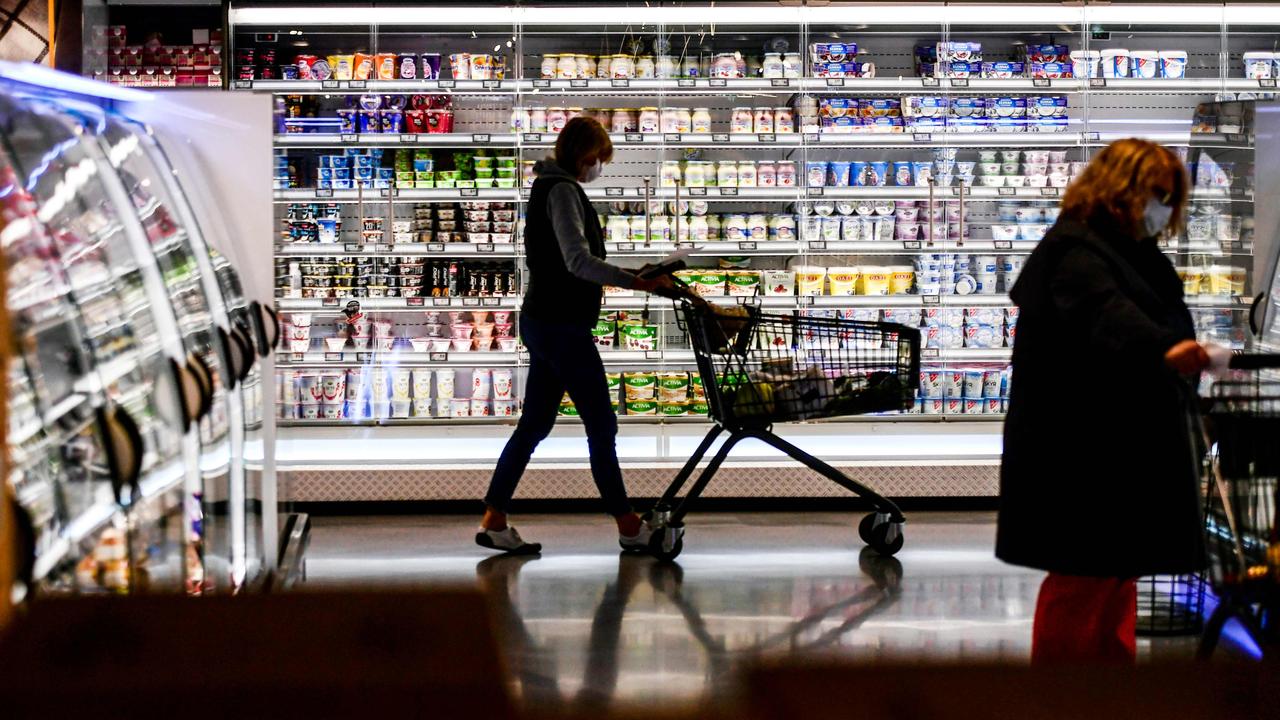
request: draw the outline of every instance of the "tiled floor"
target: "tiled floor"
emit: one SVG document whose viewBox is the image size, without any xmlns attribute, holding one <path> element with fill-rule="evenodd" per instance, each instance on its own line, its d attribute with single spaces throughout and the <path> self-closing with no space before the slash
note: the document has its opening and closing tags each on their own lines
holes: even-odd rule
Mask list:
<svg viewBox="0 0 1280 720">
<path fill-rule="evenodd" d="M 541 558 L 492 557 L 472 543 L 476 518 L 452 516 L 315 517 L 307 567 L 310 585 L 479 583 L 504 609 L 502 643 L 518 680 L 517 692 L 537 703 L 679 702 L 715 696 L 733 676 L 734 664 L 761 656 L 800 653 L 834 653 L 864 659 L 897 658 L 1025 660 L 1029 656 L 1031 620 L 1041 574 L 1003 564 L 993 558 L 994 516 L 988 513 L 913 513 L 908 520 L 905 549 L 888 561 L 862 551 L 852 517 L 835 514 L 716 514 L 690 515 L 684 553 L 672 565 L 618 553 L 612 520 L 590 515 L 525 516 L 515 519 L 524 537 L 546 545 Z M 1189 653 L 1188 644 L 1161 644 L 1160 652 Z"/>
</svg>

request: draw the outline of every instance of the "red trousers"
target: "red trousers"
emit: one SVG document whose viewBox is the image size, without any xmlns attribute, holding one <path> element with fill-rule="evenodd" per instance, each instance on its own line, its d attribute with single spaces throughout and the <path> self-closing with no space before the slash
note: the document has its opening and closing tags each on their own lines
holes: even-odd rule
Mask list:
<svg viewBox="0 0 1280 720">
<path fill-rule="evenodd" d="M 1050 573 L 1042 583 L 1038 596 L 1033 628 L 1032 663 L 1037 665 L 1058 664 L 1133 664 L 1136 659 L 1136 642 L 1137 588 L 1135 579 L 1076 576 Z"/>
</svg>

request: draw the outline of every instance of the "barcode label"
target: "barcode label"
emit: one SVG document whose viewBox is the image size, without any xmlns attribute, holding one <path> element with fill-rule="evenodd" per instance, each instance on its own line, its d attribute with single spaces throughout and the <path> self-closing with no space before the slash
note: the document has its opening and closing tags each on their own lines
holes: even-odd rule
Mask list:
<svg viewBox="0 0 1280 720">
<path fill-rule="evenodd" d="M 389 189 L 385 188 L 380 190 L 380 196 L 384 198 L 389 198 L 398 197 L 399 193 L 399 190 L 394 188 Z"/>
<path fill-rule="evenodd" d="M 804 133 L 802 137 L 803 141 L 807 143 L 817 143 L 821 141 L 821 135 L 818 133 Z"/>
<path fill-rule="evenodd" d="M 1259 88 L 1268 88 L 1273 89 L 1277 88 L 1277 79 L 1273 78 L 1268 79 L 1259 79 Z"/>
<path fill-rule="evenodd" d="M 340 304 L 337 298 L 325 298 L 321 300 L 321 307 L 336 307 Z"/>
<path fill-rule="evenodd" d="M 814 305 L 814 296 L 804 295 L 806 296 L 798 296 L 798 304 L 802 306 L 810 306 Z"/>
<path fill-rule="evenodd" d="M 252 89 L 253 85 L 253 80 L 235 80 L 232 86 L 236 89 Z"/>
<path fill-rule="evenodd" d="M 661 360 L 663 356 L 662 351 L 652 350 L 645 350 L 645 360 Z"/>
<path fill-rule="evenodd" d="M 338 81 L 330 80 L 325 81 L 321 81 L 321 89 L 337 89 L 341 86 Z"/>
<path fill-rule="evenodd" d="M 363 364 L 372 362 L 373 358 L 373 353 L 369 352 L 356 352 L 356 362 L 359 364 Z"/>
<path fill-rule="evenodd" d="M 292 362 L 305 362 L 305 353 L 292 353 L 290 356 Z"/>
<path fill-rule="evenodd" d="M 1041 195 L 1045 197 L 1056 197 L 1058 194 L 1058 188 L 1050 187 L 1041 188 Z"/>
<path fill-rule="evenodd" d="M 926 348 L 921 350 L 921 356 L 925 358 L 940 358 L 940 350 L 937 348 Z"/>
</svg>

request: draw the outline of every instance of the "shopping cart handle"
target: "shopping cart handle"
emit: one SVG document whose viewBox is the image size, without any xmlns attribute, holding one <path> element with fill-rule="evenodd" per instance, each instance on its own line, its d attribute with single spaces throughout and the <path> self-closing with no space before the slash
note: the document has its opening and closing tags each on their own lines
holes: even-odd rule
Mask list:
<svg viewBox="0 0 1280 720">
<path fill-rule="evenodd" d="M 1238 353 L 1232 355 L 1229 361 L 1229 368 L 1240 370 L 1250 370 L 1280 368 L 1280 354 L 1273 353 L 1251 354 Z"/>
<path fill-rule="evenodd" d="M 643 279 L 653 279 L 665 275 L 669 275 L 677 271 L 685 269 L 687 265 L 683 259 L 678 258 L 643 267 L 636 274 Z"/>
</svg>

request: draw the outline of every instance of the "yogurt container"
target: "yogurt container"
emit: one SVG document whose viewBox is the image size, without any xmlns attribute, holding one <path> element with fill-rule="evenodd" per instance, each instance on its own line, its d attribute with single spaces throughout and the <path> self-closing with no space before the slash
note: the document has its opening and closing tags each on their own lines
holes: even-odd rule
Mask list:
<svg viewBox="0 0 1280 720">
<path fill-rule="evenodd" d="M 1159 52 L 1160 72 L 1161 77 L 1172 79 L 1181 79 L 1185 77 L 1188 55 L 1186 51 L 1176 50 L 1163 50 Z"/>
<path fill-rule="evenodd" d="M 826 185 L 828 174 L 828 163 L 824 161 L 806 161 L 806 185 L 810 187 L 822 187 Z"/>
<path fill-rule="evenodd" d="M 1025 69 L 1025 64 L 1022 62 L 986 62 L 982 63 L 982 73 L 983 77 L 988 78 L 1009 79 L 1023 76 Z"/>
<path fill-rule="evenodd" d="M 1101 52 L 1096 50 L 1077 50 L 1070 53 L 1073 75 L 1078 78 L 1093 78 L 1101 76 L 1100 64 L 1101 60 Z"/>
<path fill-rule="evenodd" d="M 1101 50 L 1101 76 L 1105 78 L 1127 78 L 1130 74 L 1130 52 L 1126 49 L 1112 48 Z"/>
<path fill-rule="evenodd" d="M 1248 79 L 1267 79 L 1274 76 L 1275 54 L 1271 52 L 1254 51 L 1243 53 L 1244 77 Z"/>
<path fill-rule="evenodd" d="M 1027 114 L 1027 99 L 1022 97 L 1006 97 L 987 98 L 986 103 L 986 113 L 988 117 L 997 118 L 1024 118 Z"/>
<path fill-rule="evenodd" d="M 1159 76 L 1160 57 L 1157 51 L 1135 50 L 1130 53 L 1130 60 L 1132 68 L 1132 77 L 1139 79 L 1153 79 Z"/>
</svg>

